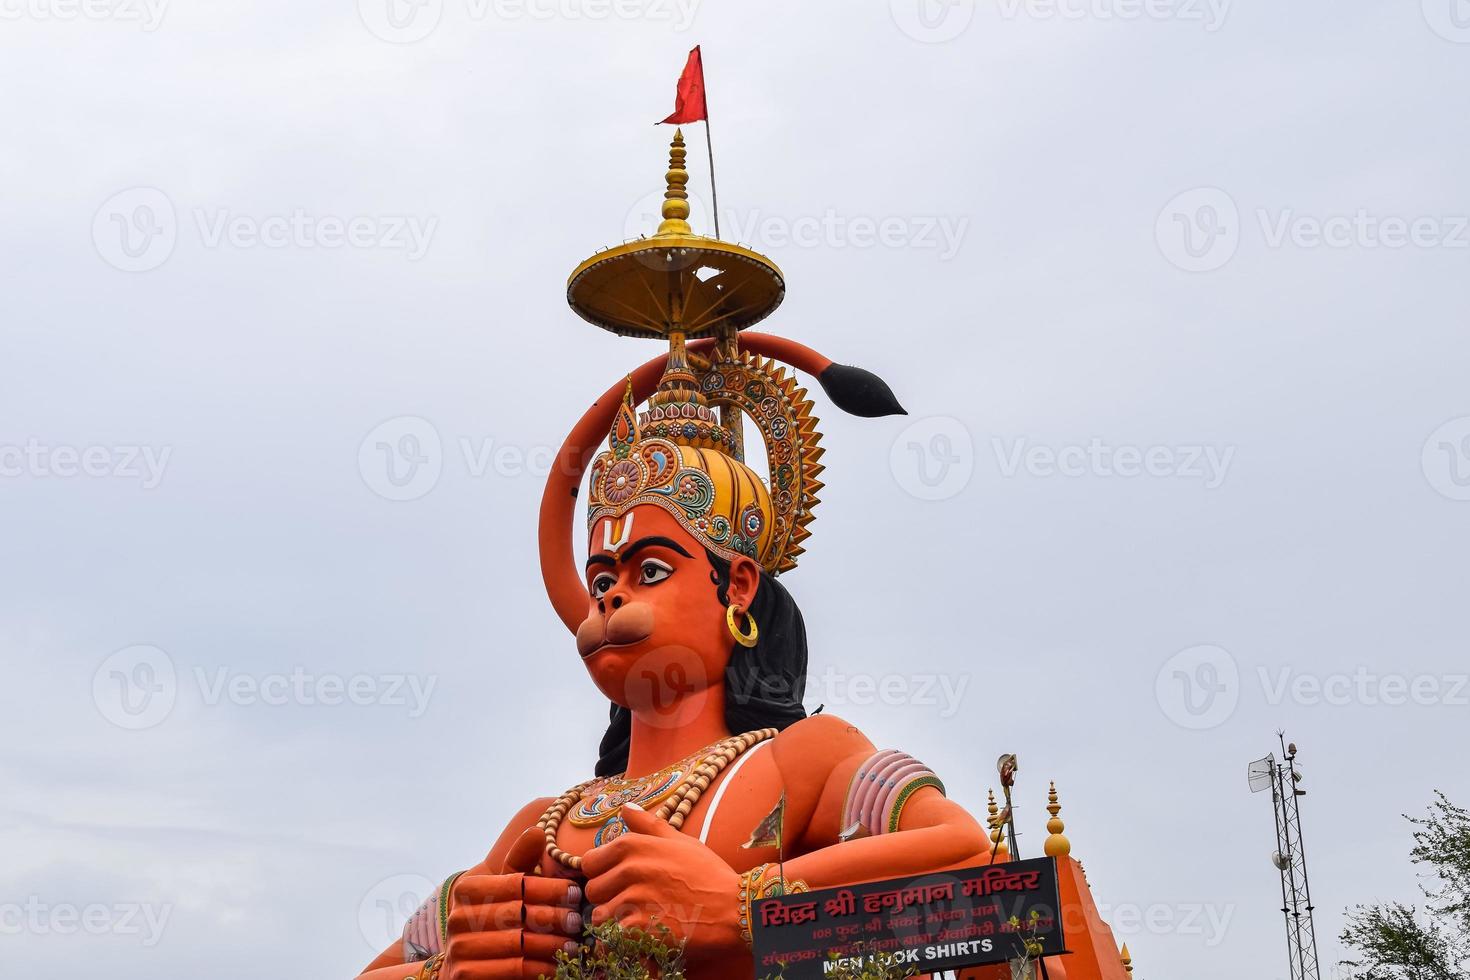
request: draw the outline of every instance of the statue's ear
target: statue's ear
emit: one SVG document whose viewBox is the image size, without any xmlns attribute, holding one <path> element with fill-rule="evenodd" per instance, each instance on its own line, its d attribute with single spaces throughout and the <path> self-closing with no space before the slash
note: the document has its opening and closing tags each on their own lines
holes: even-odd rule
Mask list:
<svg viewBox="0 0 1470 980">
<path fill-rule="evenodd" d="M 760 565 L 749 557 L 741 556 L 732 560 L 730 564 L 728 595 L 729 602 L 748 612 L 753 603 L 760 584 Z"/>
</svg>

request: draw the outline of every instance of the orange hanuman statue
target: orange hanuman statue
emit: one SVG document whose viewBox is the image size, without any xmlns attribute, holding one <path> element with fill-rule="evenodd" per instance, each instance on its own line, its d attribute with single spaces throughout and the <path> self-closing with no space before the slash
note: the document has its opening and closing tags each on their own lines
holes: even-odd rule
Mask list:
<svg viewBox="0 0 1470 980">
<path fill-rule="evenodd" d="M 856 727 L 828 714 L 807 717 L 801 703 L 808 651 L 802 616 L 780 578 L 797 564 L 820 487 L 821 451 L 809 400 L 778 360 L 817 378 L 838 407 L 864 417 L 903 412 L 886 385 L 865 370 L 837 365 L 789 339 L 740 331 L 770 314 L 785 293 L 781 272 L 769 259 L 741 246 L 693 233 L 689 225 L 682 135 L 675 136 L 658 232 L 592 256 L 569 278 L 568 301 L 583 318 L 617 333 L 666 339 L 670 354 L 640 367 L 594 403 L 571 433 L 545 490 L 540 515 L 541 564 L 548 594 L 592 680 L 612 704 L 593 778 L 555 796 L 531 801 L 515 813 L 483 861 L 448 879 L 410 920 L 402 938 L 369 964 L 359 980 L 501 980 L 553 974 L 557 950 L 578 948 L 586 923 L 663 924 L 684 946 L 692 977 L 753 977 L 749 909 L 762 896 L 972 865 L 989 855 L 990 839 L 974 818 L 947 798 L 937 776 L 907 753 L 878 750 Z M 586 475 L 588 557 L 581 568 L 573 560 L 573 512 Z M 766 466 L 758 473 L 745 460 L 745 422 L 763 437 Z M 780 840 L 752 840 L 752 830 L 781 807 Z"/>
</svg>

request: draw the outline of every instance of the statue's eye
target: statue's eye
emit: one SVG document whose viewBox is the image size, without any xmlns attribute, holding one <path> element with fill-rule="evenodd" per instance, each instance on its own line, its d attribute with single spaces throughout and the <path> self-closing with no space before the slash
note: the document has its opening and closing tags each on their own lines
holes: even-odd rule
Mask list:
<svg viewBox="0 0 1470 980">
<path fill-rule="evenodd" d="M 673 571 L 672 567 L 661 561 L 654 559 L 648 559 L 642 563 L 640 573 L 641 584 L 648 585 L 662 581 L 670 576 Z"/>
<path fill-rule="evenodd" d="M 594 599 L 601 599 L 612 588 L 616 581 L 615 576 L 609 573 L 601 573 L 594 578 L 591 585 L 591 594 Z"/>
</svg>

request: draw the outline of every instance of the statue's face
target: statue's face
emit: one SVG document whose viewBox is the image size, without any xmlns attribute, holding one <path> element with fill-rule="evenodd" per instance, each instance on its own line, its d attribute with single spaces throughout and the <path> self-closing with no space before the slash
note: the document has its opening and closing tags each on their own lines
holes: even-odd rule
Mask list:
<svg viewBox="0 0 1470 980">
<path fill-rule="evenodd" d="M 611 701 L 638 711 L 656 710 L 676 721 L 681 711 L 693 708 L 688 697 L 721 684 L 733 643 L 705 547 L 660 506 L 640 504 L 619 518 L 602 518 L 591 528 L 586 576 L 589 598 L 587 617 L 576 632 L 577 648 L 598 687 Z M 749 558 L 733 561 L 727 596 L 740 610 L 749 609 L 759 583 L 759 566 Z"/>
</svg>

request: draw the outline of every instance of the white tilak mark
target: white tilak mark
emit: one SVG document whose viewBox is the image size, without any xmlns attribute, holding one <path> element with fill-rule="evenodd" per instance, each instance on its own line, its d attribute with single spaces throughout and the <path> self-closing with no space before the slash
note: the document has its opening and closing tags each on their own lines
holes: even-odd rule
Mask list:
<svg viewBox="0 0 1470 980">
<path fill-rule="evenodd" d="M 770 743 L 769 739 L 760 743 L 744 754 L 736 761 L 720 784 L 712 798 L 701 828 L 699 839 L 701 843 L 706 843 L 716 811 L 725 792 L 734 781 L 736 775 L 741 767 Z"/>
<path fill-rule="evenodd" d="M 631 512 L 624 516 L 619 538 L 613 542 L 614 519 L 608 517 L 604 525 L 604 547 L 607 552 L 615 553 L 630 540 L 634 516 Z"/>
</svg>

